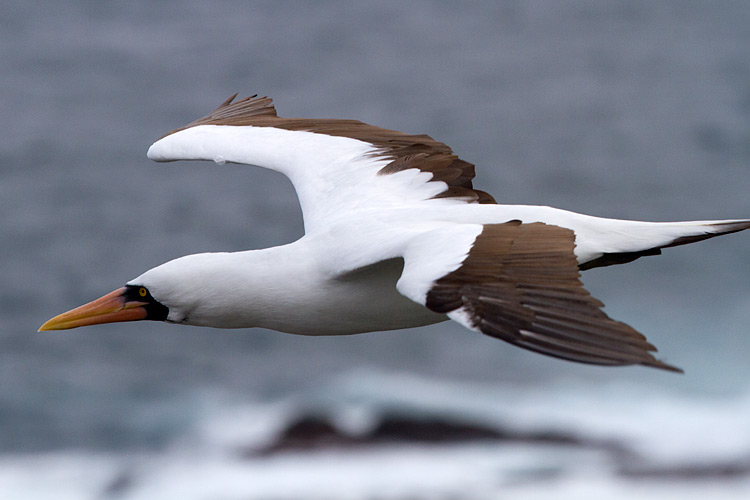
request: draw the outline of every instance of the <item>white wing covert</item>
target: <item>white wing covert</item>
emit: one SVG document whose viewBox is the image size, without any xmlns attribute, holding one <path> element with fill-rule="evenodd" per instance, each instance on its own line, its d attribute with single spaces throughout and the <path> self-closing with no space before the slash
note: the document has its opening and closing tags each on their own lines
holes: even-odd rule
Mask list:
<svg viewBox="0 0 750 500">
<path fill-rule="evenodd" d="M 297 192 L 303 212 L 306 232 L 328 226 L 339 214 L 376 208 L 390 208 L 433 200 L 464 203 L 496 203 L 489 194 L 473 189 L 474 165 L 459 159 L 450 148 L 426 135 L 411 135 L 366 124 L 357 120 L 281 118 L 277 114 L 270 98 L 254 96 L 233 102 L 233 95 L 210 114 L 164 136 L 149 149 L 148 157 L 158 161 L 200 159 L 256 165 L 278 171 L 290 178 Z"/>
</svg>

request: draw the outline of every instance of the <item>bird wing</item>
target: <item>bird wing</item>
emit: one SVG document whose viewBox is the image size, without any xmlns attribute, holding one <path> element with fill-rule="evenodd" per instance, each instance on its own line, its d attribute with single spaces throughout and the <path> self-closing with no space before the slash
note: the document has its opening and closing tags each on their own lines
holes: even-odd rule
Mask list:
<svg viewBox="0 0 750 500">
<path fill-rule="evenodd" d="M 468 328 L 539 353 L 578 362 L 603 365 L 622 365 L 639 364 L 675 371 L 680 370 L 657 359 L 651 353 L 657 350 L 639 333 L 628 325 L 611 319 L 600 309 L 604 305 L 583 289 L 574 252 L 574 234 L 571 230 L 542 223 L 522 224 L 519 220 L 505 223 L 485 225 L 461 225 L 436 230 L 415 238 L 404 253 L 405 267 L 396 287 L 402 294 L 436 312 L 443 313 Z"/>
<path fill-rule="evenodd" d="M 236 95 L 229 98 L 210 114 L 165 135 L 150 148 L 149 157 L 158 161 L 197 159 L 250 163 L 279 171 L 291 179 L 300 200 L 306 229 L 328 226 L 336 215 L 362 209 L 389 208 L 423 202 L 496 203 L 490 194 L 473 189 L 474 165 L 458 158 L 448 146 L 425 135 L 411 135 L 370 125 L 356 120 L 283 118 L 278 116 L 270 98 L 254 96 L 234 101 Z"/>
</svg>

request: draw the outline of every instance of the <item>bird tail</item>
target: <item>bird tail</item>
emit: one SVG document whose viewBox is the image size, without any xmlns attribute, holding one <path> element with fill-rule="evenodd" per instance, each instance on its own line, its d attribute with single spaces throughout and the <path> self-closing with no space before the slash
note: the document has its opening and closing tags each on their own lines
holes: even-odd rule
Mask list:
<svg viewBox="0 0 750 500">
<path fill-rule="evenodd" d="M 737 232 L 750 228 L 750 219 L 737 219 L 739 220 L 697 221 L 658 223 L 627 221 L 617 221 L 621 223 L 612 228 L 617 236 L 609 241 L 613 243 L 611 251 L 605 251 L 598 257 L 580 264 L 579 268 L 583 270 L 630 262 L 640 257 L 661 254 L 661 249 L 695 242 L 721 235 Z"/>
</svg>

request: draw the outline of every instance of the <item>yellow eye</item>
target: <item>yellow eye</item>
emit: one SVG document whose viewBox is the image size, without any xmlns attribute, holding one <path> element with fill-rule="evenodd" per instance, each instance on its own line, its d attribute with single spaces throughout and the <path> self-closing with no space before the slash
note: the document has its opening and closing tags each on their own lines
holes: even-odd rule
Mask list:
<svg viewBox="0 0 750 500">
<path fill-rule="evenodd" d="M 146 297 L 148 293 L 147 289 L 144 287 L 140 287 L 138 292 L 141 297 Z"/>
</svg>

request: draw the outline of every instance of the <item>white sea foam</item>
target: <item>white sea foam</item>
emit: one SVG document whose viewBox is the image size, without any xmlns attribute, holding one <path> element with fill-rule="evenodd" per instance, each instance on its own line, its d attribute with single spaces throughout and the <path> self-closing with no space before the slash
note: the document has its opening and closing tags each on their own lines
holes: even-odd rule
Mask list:
<svg viewBox="0 0 750 500">
<path fill-rule="evenodd" d="M 5 498 L 44 499 L 122 498 L 135 500 L 156 498 L 253 500 L 270 499 L 441 499 L 510 498 L 521 499 L 742 498 L 750 494 L 750 476 L 741 472 L 727 476 L 684 473 L 684 467 L 713 468 L 745 463 L 750 454 L 750 396 L 702 399 L 626 386 L 498 389 L 474 384 L 465 385 L 391 375 L 350 374 L 324 387 L 314 397 L 240 406 L 217 405 L 187 433 L 163 451 L 144 454 L 71 452 L 17 455 L 7 454 L 0 458 L 0 488 Z M 327 415 L 349 433 L 362 433 L 371 428 L 380 415 L 393 412 L 414 417 L 429 416 L 515 431 L 555 431 L 580 437 L 582 445 L 564 445 L 530 441 L 433 444 L 396 443 L 387 445 L 284 451 L 269 455 L 246 453 L 272 444 L 288 423 L 301 415 Z M 598 442 L 617 442 L 633 453 L 617 454 L 604 447 L 585 444 Z"/>
</svg>

